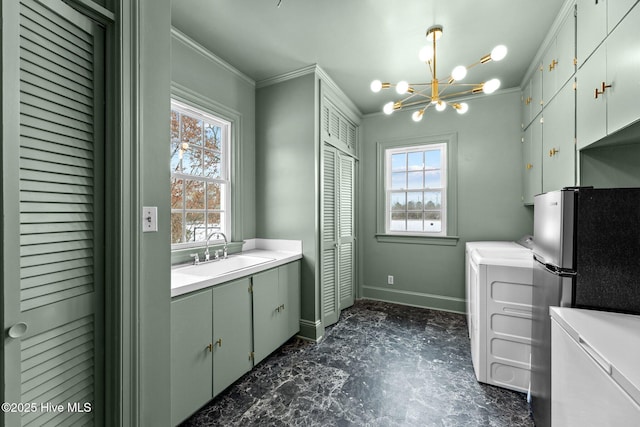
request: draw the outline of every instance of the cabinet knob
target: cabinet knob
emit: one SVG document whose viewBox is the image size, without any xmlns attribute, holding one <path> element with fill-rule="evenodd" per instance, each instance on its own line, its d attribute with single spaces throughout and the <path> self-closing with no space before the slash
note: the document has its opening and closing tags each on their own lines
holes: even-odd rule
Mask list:
<svg viewBox="0 0 640 427">
<path fill-rule="evenodd" d="M 19 338 L 23 336 L 26 332 L 28 328 L 27 324 L 23 322 L 18 322 L 9 328 L 7 332 L 8 336 L 15 339 L 15 338 Z"/>
<path fill-rule="evenodd" d="M 526 169 L 529 170 L 534 166 L 530 163 L 527 163 L 526 165 Z"/>
<path fill-rule="evenodd" d="M 211 351 L 212 353 L 213 348 L 213 344 L 211 343 L 209 343 L 207 347 L 210 353 Z"/>
<path fill-rule="evenodd" d="M 549 156 L 552 157 L 559 152 L 559 150 L 555 148 L 552 148 L 549 152 Z"/>
<path fill-rule="evenodd" d="M 554 70 L 556 66 L 558 63 L 558 61 L 554 59 L 549 65 L 549 71 L 550 71 Z"/>
<path fill-rule="evenodd" d="M 222 340 L 221 338 L 217 340 L 216 343 L 218 346 L 219 347 L 223 346 L 222 345 Z"/>
</svg>

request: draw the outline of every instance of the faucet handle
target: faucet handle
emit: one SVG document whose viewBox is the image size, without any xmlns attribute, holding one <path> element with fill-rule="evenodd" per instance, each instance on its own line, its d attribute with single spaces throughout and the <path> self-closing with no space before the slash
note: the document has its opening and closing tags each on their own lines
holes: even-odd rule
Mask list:
<svg viewBox="0 0 640 427">
<path fill-rule="evenodd" d="M 198 265 L 200 260 L 199 261 L 199 257 L 198 253 L 194 253 L 189 255 L 191 256 L 189 257 L 193 257 L 194 259 L 194 265 Z"/>
<path fill-rule="evenodd" d="M 217 260 L 219 259 L 219 250 L 215 250 L 214 255 L 214 259 Z"/>
</svg>

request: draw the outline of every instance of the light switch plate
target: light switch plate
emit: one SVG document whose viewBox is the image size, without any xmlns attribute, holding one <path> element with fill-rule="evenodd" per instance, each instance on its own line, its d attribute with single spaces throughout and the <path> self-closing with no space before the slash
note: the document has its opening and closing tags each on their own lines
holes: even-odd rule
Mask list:
<svg viewBox="0 0 640 427">
<path fill-rule="evenodd" d="M 157 232 L 157 207 L 143 207 L 142 214 L 142 232 Z"/>
</svg>

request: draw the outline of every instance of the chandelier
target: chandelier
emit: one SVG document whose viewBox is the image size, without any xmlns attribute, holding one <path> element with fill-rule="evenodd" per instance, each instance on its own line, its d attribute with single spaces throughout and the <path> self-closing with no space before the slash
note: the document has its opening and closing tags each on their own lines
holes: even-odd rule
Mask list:
<svg viewBox="0 0 640 427">
<path fill-rule="evenodd" d="M 405 108 L 418 108 L 412 115 L 413 121 L 420 122 L 426 110 L 433 105 L 437 111 L 444 111 L 449 104 L 460 114 L 464 114 L 469 108 L 466 102 L 454 102 L 464 95 L 481 93 L 490 94 L 496 91 L 500 85 L 500 81 L 494 78 L 482 83 L 458 83 L 466 77 L 468 70 L 478 65 L 492 61 L 500 61 L 507 55 L 507 48 L 503 45 L 498 45 L 488 54 L 484 56 L 478 61 L 468 66 L 456 66 L 446 79 L 439 80 L 437 76 L 436 49 L 436 43 L 443 34 L 443 27 L 439 25 L 434 25 L 427 30 L 426 37 L 431 44 L 422 48 L 419 53 L 420 60 L 428 65 L 430 71 L 431 79 L 429 83 L 409 83 L 405 81 L 401 81 L 394 85 L 390 83 L 384 83 L 379 80 L 374 80 L 371 84 L 371 90 L 376 93 L 394 86 L 398 95 L 408 95 L 401 100 L 385 104 L 383 108 L 384 113 L 391 114 L 395 111 Z"/>
</svg>

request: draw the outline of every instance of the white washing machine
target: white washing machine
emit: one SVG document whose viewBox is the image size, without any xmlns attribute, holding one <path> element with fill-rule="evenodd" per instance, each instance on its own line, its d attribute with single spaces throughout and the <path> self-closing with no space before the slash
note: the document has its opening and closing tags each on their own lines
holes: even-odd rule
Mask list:
<svg viewBox="0 0 640 427">
<path fill-rule="evenodd" d="M 533 260 L 530 237 L 527 241 L 529 248 L 515 242 L 470 242 L 467 246 L 467 311 L 473 366 L 478 381 L 522 392 L 528 392 L 530 369 L 529 360 L 531 341 Z"/>
</svg>

